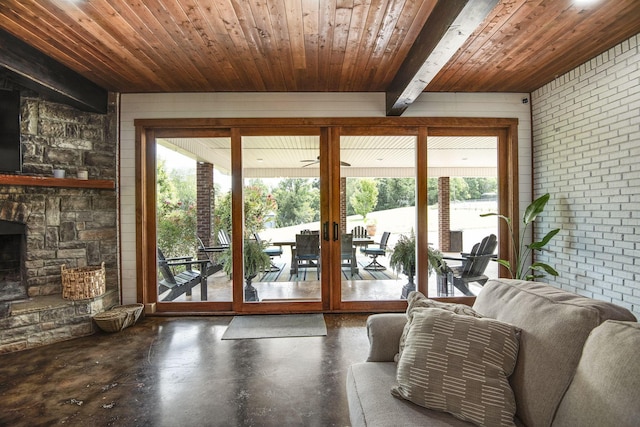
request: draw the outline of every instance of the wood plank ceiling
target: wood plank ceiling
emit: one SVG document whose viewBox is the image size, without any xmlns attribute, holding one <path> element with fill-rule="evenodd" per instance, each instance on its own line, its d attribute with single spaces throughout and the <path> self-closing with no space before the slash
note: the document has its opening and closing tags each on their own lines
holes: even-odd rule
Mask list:
<svg viewBox="0 0 640 427">
<path fill-rule="evenodd" d="M 246 92 L 258 91 L 385 92 L 391 86 L 415 41 L 436 5 L 437 0 L 136 0 L 1 0 L 0 5 L 0 28 L 107 90 L 117 92 L 179 92 L 202 91 Z M 579 4 L 579 0 L 501 0 L 453 57 L 426 86 L 426 91 L 465 92 L 530 92 L 640 31 L 640 0 L 593 0 Z"/>
</svg>

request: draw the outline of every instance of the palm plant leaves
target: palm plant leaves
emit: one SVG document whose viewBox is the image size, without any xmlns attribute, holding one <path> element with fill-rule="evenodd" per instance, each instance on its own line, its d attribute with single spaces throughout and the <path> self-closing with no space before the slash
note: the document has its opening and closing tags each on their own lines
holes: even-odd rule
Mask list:
<svg viewBox="0 0 640 427">
<path fill-rule="evenodd" d="M 536 278 L 544 277 L 544 274 L 535 274 L 535 272 L 545 273 L 554 276 L 558 276 L 558 272 L 548 264 L 536 262 L 528 266 L 525 264 L 529 257 L 532 251 L 542 251 L 554 236 L 559 233 L 560 229 L 554 229 L 548 232 L 541 241 L 525 244 L 524 239 L 527 229 L 543 211 L 550 197 L 549 192 L 535 200 L 527 207 L 523 216 L 523 228 L 521 236 L 518 236 L 514 233 L 511 218 L 495 213 L 480 214 L 481 217 L 490 216 L 497 216 L 505 221 L 508 226 L 511 237 L 514 250 L 514 259 L 515 265 L 513 265 L 507 260 L 500 259 L 496 260 L 500 265 L 505 267 L 510 273 L 512 278 L 517 279 L 532 280 Z"/>
<path fill-rule="evenodd" d="M 537 216 L 543 212 L 544 208 L 550 197 L 549 193 L 548 193 L 533 201 L 526 209 L 523 218 L 523 224 L 527 225 L 533 222 L 537 217 Z"/>
</svg>

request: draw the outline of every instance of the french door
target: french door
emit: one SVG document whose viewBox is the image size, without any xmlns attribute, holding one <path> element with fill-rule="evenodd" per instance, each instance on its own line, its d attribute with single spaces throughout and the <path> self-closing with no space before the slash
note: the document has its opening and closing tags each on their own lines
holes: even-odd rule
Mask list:
<svg viewBox="0 0 640 427">
<path fill-rule="evenodd" d="M 415 179 L 418 132 L 414 129 L 368 129 L 364 136 L 361 129 L 347 131 L 337 128 L 306 129 L 242 129 L 240 167 L 233 172 L 242 175 L 242 223 L 235 214 L 234 231 L 242 227 L 246 266 L 248 262 L 246 247 L 260 240 L 270 254 L 269 265 L 248 283 L 245 266 L 243 292 L 234 294 L 235 299 L 243 299 L 239 309 L 247 311 L 312 310 L 358 310 L 373 306 L 400 310 L 404 305 L 401 280 L 389 263 L 389 250 L 399 235 L 417 232 Z M 376 212 L 378 180 L 387 177 L 406 185 L 403 207 L 382 213 Z M 367 214 L 369 220 L 379 218 L 380 231 L 376 234 L 367 223 Z M 358 227 L 368 230 L 365 235 L 354 235 L 353 229 Z M 373 151 L 384 157 L 372 157 Z"/>
</svg>

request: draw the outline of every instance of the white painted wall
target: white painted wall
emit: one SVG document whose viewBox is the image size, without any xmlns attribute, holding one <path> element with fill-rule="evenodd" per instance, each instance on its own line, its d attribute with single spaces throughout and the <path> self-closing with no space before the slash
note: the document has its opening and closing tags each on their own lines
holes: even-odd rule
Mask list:
<svg viewBox="0 0 640 427">
<path fill-rule="evenodd" d="M 563 229 L 550 245 L 550 251 L 537 258 L 556 267 L 560 276 L 549 282 L 561 288 L 594 298 L 612 302 L 630 309 L 640 318 L 640 168 L 640 35 L 636 35 L 532 93 L 534 192 L 537 197 L 549 191 L 551 200 L 536 235 L 538 240 L 552 228 Z"/>
<path fill-rule="evenodd" d="M 383 93 L 171 93 L 167 94 L 122 94 L 121 99 L 121 151 L 120 174 L 122 271 L 123 304 L 136 302 L 135 191 L 135 137 L 134 120 L 144 118 L 245 118 L 334 117 L 385 117 L 385 97 Z M 429 93 L 421 96 L 403 115 L 409 117 L 470 117 L 519 118 L 519 147 L 521 206 L 525 206 L 531 201 L 531 143 L 530 104 L 522 104 L 522 98 L 528 98 L 529 94 L 495 94 Z"/>
</svg>

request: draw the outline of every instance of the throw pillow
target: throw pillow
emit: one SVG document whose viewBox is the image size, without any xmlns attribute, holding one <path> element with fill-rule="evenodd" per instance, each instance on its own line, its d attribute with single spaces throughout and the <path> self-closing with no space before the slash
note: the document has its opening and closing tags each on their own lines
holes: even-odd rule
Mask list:
<svg viewBox="0 0 640 427">
<path fill-rule="evenodd" d="M 514 395 L 507 379 L 515 367 L 519 344 L 519 328 L 493 319 L 459 315 L 443 309 L 432 308 L 414 313 L 412 325 L 408 333 L 403 353 L 398 363 L 397 374 L 398 385 L 392 388 L 391 393 L 396 397 L 403 398 L 426 408 L 448 412 L 460 419 L 482 426 L 513 426 L 516 407 Z"/>
<path fill-rule="evenodd" d="M 469 306 L 464 304 L 450 303 L 439 302 L 428 298 L 423 294 L 417 291 L 413 291 L 409 293 L 407 300 L 408 304 L 406 312 L 408 320 L 405 326 L 399 342 L 399 351 L 394 358 L 394 362 L 398 362 L 403 351 L 407 335 L 412 323 L 414 312 L 432 308 L 438 308 L 450 311 L 457 314 L 473 316 L 474 317 L 483 317 Z"/>
</svg>

